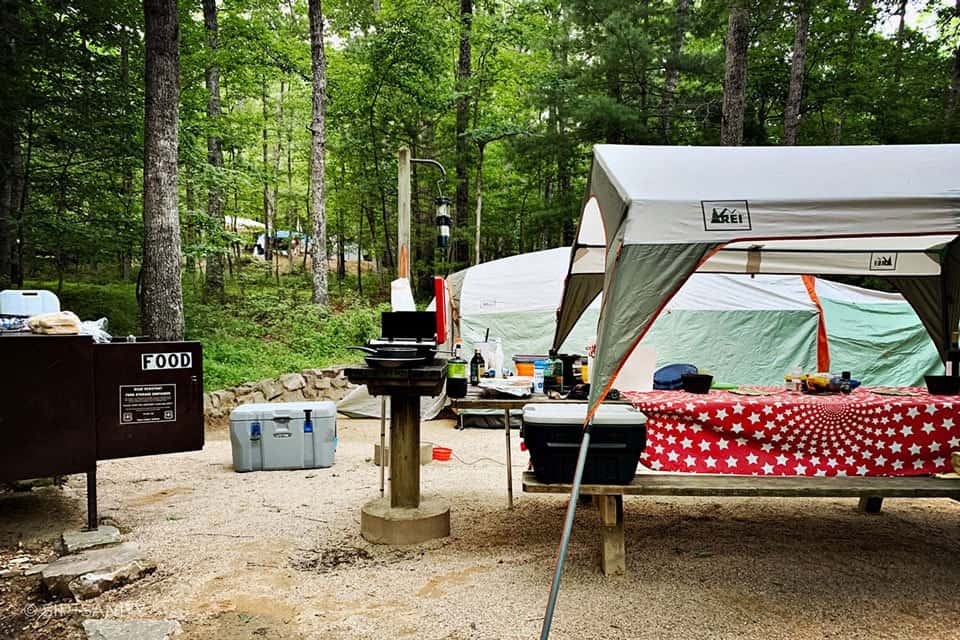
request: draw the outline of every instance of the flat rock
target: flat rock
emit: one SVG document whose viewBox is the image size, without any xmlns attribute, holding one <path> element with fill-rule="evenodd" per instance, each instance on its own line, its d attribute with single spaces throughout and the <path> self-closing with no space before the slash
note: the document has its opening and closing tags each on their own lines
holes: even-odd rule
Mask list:
<svg viewBox="0 0 960 640">
<path fill-rule="evenodd" d="M 271 400 L 281 395 L 283 388 L 280 383 L 273 379 L 265 379 L 260 381 L 258 385 L 259 389 L 267 400 Z"/>
<path fill-rule="evenodd" d="M 83 621 L 83 628 L 89 640 L 166 640 L 180 633 L 180 624 L 174 620 L 133 620 L 129 621 L 98 619 L 92 619 Z"/>
<path fill-rule="evenodd" d="M 288 373 L 280 376 L 279 380 L 283 387 L 288 391 L 294 391 L 303 388 L 306 384 L 303 376 L 299 373 Z"/>
<path fill-rule="evenodd" d="M 106 525 L 102 525 L 95 530 L 75 531 L 64 532 L 61 537 L 61 546 L 64 552 L 68 554 L 72 554 L 84 550 L 114 544 L 121 542 L 121 537 L 120 533 L 116 527 Z"/>
<path fill-rule="evenodd" d="M 298 390 L 284 392 L 280 399 L 284 402 L 300 402 L 304 400 L 305 396 L 302 390 L 298 389 Z"/>
<path fill-rule="evenodd" d="M 55 595 L 82 600 L 95 597 L 106 591 L 137 580 L 155 570 L 156 564 L 143 557 L 138 547 L 130 543 L 122 543 L 113 547 L 84 551 L 77 554 L 62 557 L 46 566 L 40 574 L 46 588 Z"/>
</svg>

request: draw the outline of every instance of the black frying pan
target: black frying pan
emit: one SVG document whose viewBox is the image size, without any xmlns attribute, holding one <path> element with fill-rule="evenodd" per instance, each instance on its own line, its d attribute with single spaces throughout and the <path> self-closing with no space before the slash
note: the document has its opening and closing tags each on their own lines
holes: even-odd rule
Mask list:
<svg viewBox="0 0 960 640">
<path fill-rule="evenodd" d="M 417 349 L 412 347 L 402 347 L 380 346 L 375 348 L 367 346 L 351 346 L 347 349 L 358 350 L 377 358 L 398 359 L 404 359 L 421 357 Z"/>
<path fill-rule="evenodd" d="M 373 355 L 364 357 L 367 365 L 373 368 L 393 369 L 402 368 L 408 368 L 420 366 L 427 363 L 427 357 L 417 357 L 391 358 Z"/>
</svg>

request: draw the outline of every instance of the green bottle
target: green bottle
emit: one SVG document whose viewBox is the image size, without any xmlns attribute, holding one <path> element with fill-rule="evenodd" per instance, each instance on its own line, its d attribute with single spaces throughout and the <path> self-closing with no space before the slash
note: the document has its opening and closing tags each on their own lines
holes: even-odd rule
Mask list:
<svg viewBox="0 0 960 640">
<path fill-rule="evenodd" d="M 467 390 L 467 363 L 461 356 L 461 345 L 458 337 L 455 345 L 453 358 L 448 361 L 447 366 L 447 376 L 446 387 L 447 395 L 452 398 L 462 398 L 466 396 Z"/>
<path fill-rule="evenodd" d="M 556 349 L 551 349 L 549 353 L 549 358 L 544 373 L 544 394 L 548 393 L 552 391 L 562 392 L 563 384 L 563 361 L 558 358 Z"/>
</svg>

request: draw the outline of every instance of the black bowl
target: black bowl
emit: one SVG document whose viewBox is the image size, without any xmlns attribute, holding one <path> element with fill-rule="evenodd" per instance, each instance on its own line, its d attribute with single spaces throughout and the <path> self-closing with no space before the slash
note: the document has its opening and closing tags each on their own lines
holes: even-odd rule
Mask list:
<svg viewBox="0 0 960 640">
<path fill-rule="evenodd" d="M 933 395 L 957 395 L 960 391 L 960 377 L 940 375 L 926 375 L 925 380 L 928 392 Z"/>
<path fill-rule="evenodd" d="M 683 390 L 691 393 L 702 394 L 708 394 L 713 381 L 713 376 L 706 374 L 682 374 L 681 381 Z"/>
</svg>

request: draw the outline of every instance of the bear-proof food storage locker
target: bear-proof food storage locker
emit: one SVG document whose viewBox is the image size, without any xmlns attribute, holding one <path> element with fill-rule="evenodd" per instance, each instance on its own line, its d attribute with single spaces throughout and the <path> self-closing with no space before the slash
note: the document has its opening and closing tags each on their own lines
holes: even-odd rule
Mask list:
<svg viewBox="0 0 960 640">
<path fill-rule="evenodd" d="M 230 417 L 230 431 L 234 468 L 239 472 L 266 470 L 325 468 L 333 465 L 337 441 L 336 428 L 336 406 L 333 401 L 315 402 L 263 403 L 241 405 L 232 411 Z"/>
<path fill-rule="evenodd" d="M 97 527 L 96 490 L 96 462 L 103 460 L 198 450 L 204 446 L 202 351 L 198 342 L 161 342 L 131 338 L 98 345 L 90 335 L 36 335 L 28 333 L 0 333 L 0 474 L 0 482 L 81 473 L 87 473 L 88 503 L 88 526 Z"/>
<path fill-rule="evenodd" d="M 535 475 L 541 483 L 569 483 L 573 480 L 587 409 L 587 404 L 556 404 L 528 404 L 523 407 L 522 437 L 530 454 Z M 586 484 L 628 484 L 633 478 L 646 441 L 646 415 L 628 405 L 601 405 L 594 418 L 582 482 Z"/>
</svg>

